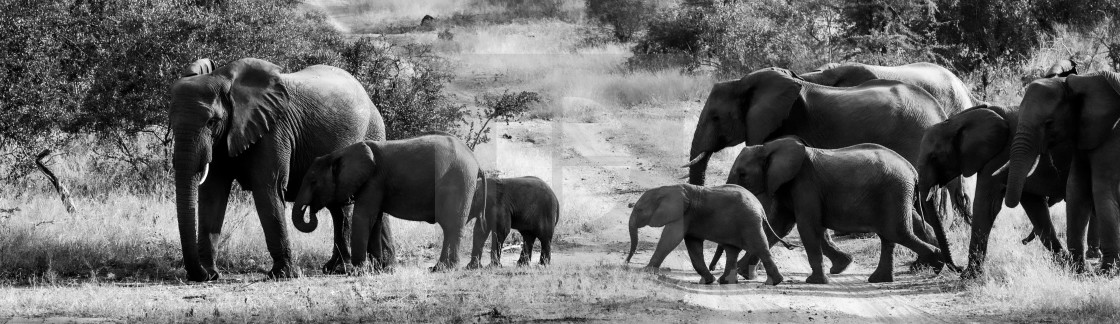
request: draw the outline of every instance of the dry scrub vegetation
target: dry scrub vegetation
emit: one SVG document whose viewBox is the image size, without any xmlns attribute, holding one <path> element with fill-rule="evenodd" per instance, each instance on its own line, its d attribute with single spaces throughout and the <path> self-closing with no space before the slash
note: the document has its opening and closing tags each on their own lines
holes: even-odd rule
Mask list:
<svg viewBox="0 0 1120 324">
<path fill-rule="evenodd" d="M 681 292 L 664 287 L 653 275 L 627 271 L 618 252 L 625 241 L 626 204 L 649 186 L 679 182 L 697 115 L 712 84 L 726 78 L 678 69 L 628 69 L 631 43 L 604 40 L 607 32 L 587 25 L 581 0 L 549 0 L 530 7 L 505 6 L 501 1 L 392 1 L 319 0 L 306 2 L 307 10 L 322 10 L 333 17 L 333 23 L 355 34 L 393 33 L 377 40 L 426 44 L 453 64 L 455 77 L 445 89 L 454 102 L 473 110 L 476 94 L 509 91 L 534 91 L 544 98 L 519 120 L 494 126 L 491 141 L 475 148 L 484 166 L 502 176 L 538 176 L 556 188 L 563 203 L 553 267 L 512 268 L 517 249 L 506 252 L 506 268 L 438 273 L 424 271 L 436 256 L 440 234 L 438 227 L 426 223 L 394 221 L 394 232 L 401 265 L 394 273 L 347 277 L 324 277 L 317 270 L 330 254 L 330 224 L 309 235 L 290 230 L 295 261 L 306 277 L 282 282 L 259 282 L 271 264 L 250 197 L 235 190 L 219 244 L 219 266 L 234 278 L 217 284 L 189 285 L 175 283 L 184 278 L 171 185 L 146 195 L 127 188 L 93 188 L 100 194 L 77 197 L 81 211 L 69 215 L 37 173 L 21 186 L 0 189 L 0 318 L 55 316 L 105 317 L 139 322 L 188 322 L 363 321 L 434 322 L 488 320 L 702 320 L 716 311 L 678 302 Z M 1116 320 L 1120 304 L 1120 280 L 1071 274 L 1053 263 L 1039 243 L 1019 243 L 1032 227 L 1020 209 L 1004 210 L 993 229 L 985 275 L 976 281 L 956 282 L 954 272 L 940 274 L 953 279 L 942 288 L 960 295 L 949 309 L 961 313 L 1007 316 L 1011 319 Z M 1106 58 L 1080 33 L 1063 31 L 1021 66 L 990 70 L 984 88 L 981 73 L 961 75 L 983 99 L 998 105 L 1016 105 L 1021 95 L 1022 76 L 1075 52 L 1086 57 L 1087 71 L 1106 69 Z M 112 186 L 86 161 L 93 152 L 74 149 L 51 164 L 67 184 Z M 878 257 L 878 239 L 841 241 L 841 248 L 855 254 L 857 263 L 872 264 Z M 779 266 L 786 272 L 808 271 L 803 251 L 774 250 Z M 967 259 L 969 227 L 959 223 L 948 235 L 958 264 Z M 713 156 L 711 179 L 723 179 L 738 149 L 733 147 Z M 642 165 L 597 165 L 585 151 L 602 153 Z M 411 29 L 425 14 L 440 17 L 434 30 Z M 1051 209 L 1058 230 L 1065 232 L 1062 204 Z M 590 130 L 595 143 L 580 143 L 575 130 Z M 690 269 L 679 256 L 665 265 L 677 269 Z M 466 260 L 471 234 L 464 230 L 462 257 Z M 655 241 L 658 230 L 643 230 L 643 242 Z M 914 259 L 909 250 L 897 249 L 898 261 Z M 515 233 L 510 244 L 521 243 Z M 437 36 L 446 30 L 452 37 Z"/>
</svg>

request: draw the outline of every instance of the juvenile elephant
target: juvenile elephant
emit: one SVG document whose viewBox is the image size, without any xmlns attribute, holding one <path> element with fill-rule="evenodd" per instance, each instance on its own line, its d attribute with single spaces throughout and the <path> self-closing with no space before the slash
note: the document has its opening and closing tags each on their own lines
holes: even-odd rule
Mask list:
<svg viewBox="0 0 1120 324">
<path fill-rule="evenodd" d="M 243 189 L 251 191 L 273 265 L 267 276 L 274 278 L 294 276 L 287 227 L 283 221 L 285 199 L 291 201 L 300 189 L 300 182 L 290 179 L 301 179 L 314 158 L 361 140 L 384 140 L 385 127 L 381 116 L 361 84 L 347 72 L 331 66 L 315 65 L 293 73 L 281 73 L 281 67 L 261 59 L 245 58 L 217 67 L 208 59 L 198 60 L 185 68 L 181 77 L 171 85 L 169 118 L 174 140 L 172 163 L 174 174 L 178 225 L 182 248 L 184 266 L 190 281 L 204 281 L 218 279 L 214 242 L 220 237 L 232 183 L 236 180 Z M 392 265 L 394 258 L 388 223 L 384 223 L 366 248 L 385 265 Z M 325 270 L 349 255 L 348 236 L 341 236 L 336 240 L 333 255 Z M 329 211 L 337 218 L 347 220 L 350 207 L 339 205 Z"/>
<path fill-rule="evenodd" d="M 354 208 L 351 243 L 352 247 L 351 264 L 361 266 L 365 261 L 365 247 L 373 226 L 381 222 L 383 212 L 401 219 L 439 224 L 443 231 L 443 242 L 440 257 L 433 270 L 453 269 L 458 262 L 458 250 L 462 227 L 470 217 L 469 213 L 476 188 L 476 179 L 484 177 L 472 152 L 461 140 L 451 135 L 433 133 L 409 139 L 385 141 L 366 141 L 353 144 L 315 159 L 304 178 L 292 209 L 292 219 L 296 228 L 303 232 L 312 232 L 317 226 L 316 212 L 321 209 L 352 203 Z M 309 221 L 303 219 L 308 207 L 312 210 Z"/>
<path fill-rule="evenodd" d="M 759 145 L 769 140 L 786 135 L 798 136 L 811 147 L 834 149 L 865 143 L 876 143 L 897 152 L 913 165 L 917 165 L 922 136 L 927 129 L 946 118 L 937 101 L 926 91 L 915 86 L 889 80 L 872 80 L 852 88 L 838 88 L 819 85 L 802 80 L 787 70 L 776 68 L 768 68 L 753 72 L 740 80 L 719 83 L 714 86 L 698 119 L 690 150 L 691 161 L 687 163 L 690 184 L 704 185 L 710 154 L 744 142 L 748 145 Z M 926 220 L 934 229 L 938 242 L 946 260 L 951 260 L 948 243 L 939 213 L 928 214 Z M 958 214 L 968 217 L 968 196 L 958 182 L 949 188 L 952 204 Z M 929 211 L 948 209 L 930 207 Z M 931 201 L 922 204 L 933 206 Z"/>
<path fill-rule="evenodd" d="M 1028 179 L 1044 152 L 1069 150 L 1072 156 L 1066 189 L 1067 243 L 1073 266 L 1078 271 L 1084 271 L 1086 229 L 1090 219 L 1095 217 L 1099 236 L 1102 257 L 1100 271 L 1104 273 L 1113 273 L 1120 261 L 1120 163 L 1120 135 L 1115 126 L 1120 117 L 1120 74 L 1113 72 L 1099 72 L 1091 74 L 1035 80 L 1027 86 L 1020 107 L 1020 117 L 1010 149 L 1005 202 L 1010 207 L 1017 206 L 1023 197 Z"/>
<path fill-rule="evenodd" d="M 558 199 L 548 184 L 534 176 L 496 179 L 487 177 L 485 186 L 480 184 L 478 188 L 487 188 L 475 192 L 471 215 L 485 212 L 486 227 L 480 220 L 474 224 L 474 243 L 468 268 L 480 268 L 482 250 L 486 240 L 492 231 L 491 265 L 500 267 L 502 244 L 512 228 L 518 230 L 523 239 L 523 245 L 518 265 L 526 265 L 530 263 L 534 242 L 538 239 L 541 243 L 540 265 L 550 264 L 551 254 L 551 240 L 559 218 L 560 205 Z"/>
<path fill-rule="evenodd" d="M 630 250 L 625 262 L 629 263 L 636 250 L 638 242 L 638 229 L 642 227 L 665 227 L 656 249 L 646 269 L 658 269 L 668 254 L 684 240 L 693 267 L 701 277 L 700 284 L 710 284 L 716 280 L 704 263 L 703 254 L 703 244 L 705 240 L 716 242 L 727 250 L 725 273 L 719 279 L 720 284 L 737 283 L 737 264 L 739 250 L 744 250 L 757 257 L 763 262 L 767 275 L 766 284 L 777 285 L 783 281 L 783 277 L 771 257 L 767 237 L 778 238 L 765 222 L 765 211 L 755 196 L 738 185 L 725 185 L 707 187 L 683 184 L 654 188 L 643 193 L 635 204 L 629 219 Z"/>
<path fill-rule="evenodd" d="M 937 100 L 946 116 L 951 116 L 965 109 L 974 106 L 967 86 L 953 73 L 940 65 L 924 62 L 895 66 L 882 66 L 857 63 L 827 64 L 815 71 L 799 75 L 805 80 L 817 84 L 836 87 L 850 87 L 859 85 L 867 81 L 878 79 L 893 80 L 917 86 L 927 91 Z"/>
<path fill-rule="evenodd" d="M 962 279 L 975 278 L 982 272 L 992 226 L 1002 207 L 1006 181 L 1006 173 L 992 174 L 1008 162 L 1011 141 L 1019 119 L 1019 106 L 1006 107 L 981 105 L 964 111 L 936 125 L 925 133 L 918 167 L 919 173 L 918 191 L 920 196 L 958 177 L 977 175 L 977 180 L 969 254 L 968 266 L 961 275 Z M 1026 181 L 1021 201 L 1025 212 L 1035 228 L 1032 232 L 1040 237 L 1043 245 L 1056 256 L 1064 255 L 1064 250 L 1057 237 L 1048 208 L 1065 198 L 1066 180 L 1071 152 L 1066 148 L 1057 148 L 1044 154 L 1045 157 Z"/>
<path fill-rule="evenodd" d="M 727 182 L 741 185 L 756 195 L 768 195 L 773 203 L 768 210 L 769 220 L 780 238 L 788 234 L 796 224 L 806 251 L 813 272 L 805 282 L 822 284 L 830 282 L 822 269 L 822 251 L 825 247 L 825 229 L 877 233 L 881 240 L 881 255 L 878 267 L 869 278 L 869 282 L 893 282 L 893 251 L 896 243 L 915 251 L 921 260 L 940 270 L 940 250 L 931 244 L 930 230 L 923 221 L 919 210 L 915 210 L 917 173 L 913 167 L 897 153 L 877 144 L 862 144 L 839 149 L 819 149 L 807 147 L 797 139 L 786 137 L 761 145 L 749 146 L 743 149 L 734 162 Z M 747 274 L 752 274 L 758 259 L 752 255 L 747 262 Z"/>
</svg>

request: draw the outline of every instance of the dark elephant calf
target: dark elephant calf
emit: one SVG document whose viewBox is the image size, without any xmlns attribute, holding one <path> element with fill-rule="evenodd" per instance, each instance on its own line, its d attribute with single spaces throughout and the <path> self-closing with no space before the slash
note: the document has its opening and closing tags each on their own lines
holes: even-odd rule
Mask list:
<svg viewBox="0 0 1120 324">
<path fill-rule="evenodd" d="M 485 195 L 480 191 L 476 191 L 471 215 L 481 212 L 484 205 L 486 216 L 475 222 L 474 243 L 468 268 L 478 268 L 481 262 L 482 248 L 492 231 L 494 235 L 491 252 L 491 265 L 500 266 L 502 244 L 512 228 L 518 230 L 525 242 L 517 265 L 527 265 L 530 261 L 535 239 L 541 241 L 540 264 L 545 265 L 550 263 L 551 240 L 559 217 L 559 203 L 557 197 L 548 185 L 537 177 L 528 176 L 516 178 L 486 179 L 486 189 Z M 486 199 L 486 203 L 482 204 L 482 199 Z"/>
</svg>

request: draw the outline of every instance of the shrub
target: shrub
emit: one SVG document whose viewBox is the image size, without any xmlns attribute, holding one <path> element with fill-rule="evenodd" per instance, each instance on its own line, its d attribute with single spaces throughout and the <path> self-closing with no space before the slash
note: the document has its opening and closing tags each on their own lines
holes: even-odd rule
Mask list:
<svg viewBox="0 0 1120 324">
<path fill-rule="evenodd" d="M 335 65 L 348 70 L 366 85 L 372 100 L 381 108 L 391 137 L 397 138 L 427 130 L 452 129 L 461 118 L 441 91 L 450 78 L 449 67 L 422 46 L 407 47 L 380 45 L 369 39 L 350 41 L 331 27 L 322 13 L 305 11 L 294 0 L 156 1 L 125 0 L 17 0 L 0 2 L 0 104 L 0 174 L 11 182 L 30 172 L 34 154 L 47 147 L 61 152 L 81 151 L 97 169 L 143 182 L 166 182 L 167 148 L 170 143 L 166 130 L 168 102 L 167 88 L 175 81 L 182 66 L 199 58 L 212 58 L 218 65 L 248 56 L 272 61 L 290 72 L 315 64 Z"/>
<path fill-rule="evenodd" d="M 655 8 L 651 2 L 646 0 L 585 0 L 585 10 L 589 18 L 612 29 L 613 34 L 620 42 L 629 42 L 641 28 L 645 27 L 646 23 L 654 14 Z"/>
<path fill-rule="evenodd" d="M 517 117 L 530 110 L 531 106 L 541 102 L 541 97 L 538 93 L 525 91 L 510 93 L 508 90 L 500 94 L 486 93 L 475 98 L 475 103 L 484 109 L 476 113 L 474 117 L 478 120 L 469 122 L 469 129 L 465 140 L 470 148 L 474 149 L 478 144 L 489 142 L 490 123 L 495 120 L 503 121 L 508 124 L 509 120 Z"/>
</svg>

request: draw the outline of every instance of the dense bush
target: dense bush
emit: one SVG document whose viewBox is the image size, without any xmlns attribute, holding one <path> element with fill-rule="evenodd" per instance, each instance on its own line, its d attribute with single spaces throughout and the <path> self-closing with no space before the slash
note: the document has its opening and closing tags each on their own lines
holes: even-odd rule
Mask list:
<svg viewBox="0 0 1120 324">
<path fill-rule="evenodd" d="M 622 42 L 628 42 L 644 27 L 655 12 L 655 6 L 648 0 L 586 0 L 585 9 L 588 17 L 602 25 L 609 26 L 616 39 Z"/>
<path fill-rule="evenodd" d="M 138 173 L 153 172 L 166 164 L 167 155 L 149 154 L 170 145 L 166 130 L 168 99 L 166 91 L 183 65 L 199 58 L 212 58 L 218 65 L 244 57 L 255 57 L 271 61 L 291 72 L 313 64 L 330 64 L 349 70 L 366 85 L 372 99 L 382 110 L 392 137 L 402 137 L 428 129 L 449 130 L 461 116 L 440 91 L 450 77 L 447 66 L 422 47 L 398 47 L 366 39 L 351 41 L 331 28 L 322 14 L 298 8 L 300 1 L 286 0 L 169 1 L 57 0 L 14 0 L 0 2 L 0 175 L 12 180 L 29 172 L 33 154 L 44 148 L 65 149 L 76 137 L 87 143 L 91 137 L 100 149 L 88 151 L 98 164 L 126 164 L 116 168 Z M 137 175 L 138 179 L 162 177 L 166 175 Z"/>
</svg>

